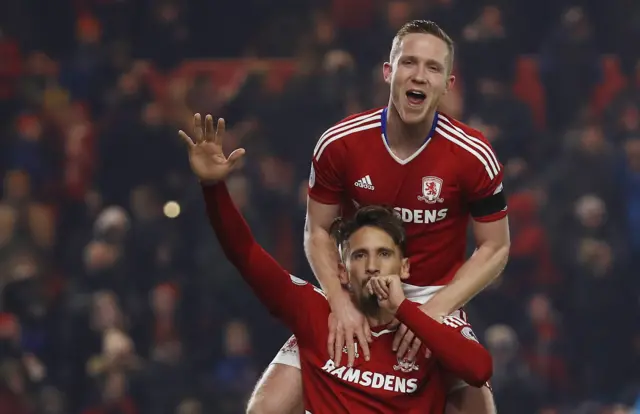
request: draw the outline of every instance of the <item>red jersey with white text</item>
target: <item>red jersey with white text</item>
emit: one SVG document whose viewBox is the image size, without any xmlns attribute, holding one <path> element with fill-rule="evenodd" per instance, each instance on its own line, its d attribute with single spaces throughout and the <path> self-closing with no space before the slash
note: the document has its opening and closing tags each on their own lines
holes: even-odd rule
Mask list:
<svg viewBox="0 0 640 414">
<path fill-rule="evenodd" d="M 366 362 L 356 347 L 356 359 L 353 367 L 335 367 L 327 352 L 329 305 L 322 291 L 310 284 L 289 274 L 265 251 L 256 243 L 246 223 L 234 205 L 224 183 L 204 188 L 208 215 L 224 252 L 265 306 L 294 332 L 299 351 L 304 392 L 305 411 L 312 414 L 404 413 L 409 414 L 442 413 L 450 384 L 446 381 L 450 374 L 463 379 L 474 386 L 481 386 L 491 375 L 492 363 L 490 355 L 478 342 L 467 322 L 454 316 L 446 317 L 441 324 L 427 316 L 412 302 L 404 300 L 395 316 L 420 337 L 425 345 L 414 362 L 399 361 L 392 350 L 393 332 L 383 328 L 372 328 L 373 341 L 370 345 L 371 360 Z"/>
<path fill-rule="evenodd" d="M 473 203 L 502 192 L 503 168 L 489 143 L 480 132 L 442 113 L 436 113 L 431 131 L 421 147 L 407 159 L 399 159 L 390 149 L 386 136 L 386 108 L 373 110 L 347 118 L 326 131 L 320 138 L 314 150 L 309 186 L 309 197 L 322 204 L 341 205 L 343 215 L 348 216 L 361 206 L 374 204 L 392 206 L 401 216 L 407 231 L 407 253 L 410 258 L 411 269 L 408 284 L 418 286 L 438 286 L 448 284 L 465 261 L 467 230 L 470 215 L 469 206 Z M 508 211 L 504 210 L 473 218 L 481 222 L 497 221 L 505 217 Z"/>
</svg>

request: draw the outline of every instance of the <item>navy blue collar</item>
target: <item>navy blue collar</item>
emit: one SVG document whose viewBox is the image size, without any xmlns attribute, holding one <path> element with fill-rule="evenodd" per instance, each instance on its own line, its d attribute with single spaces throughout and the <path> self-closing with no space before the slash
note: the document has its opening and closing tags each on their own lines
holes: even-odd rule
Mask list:
<svg viewBox="0 0 640 414">
<path fill-rule="evenodd" d="M 384 138 L 388 146 L 389 142 L 387 135 L 387 117 L 388 107 L 385 107 L 381 114 L 381 124 L 382 134 Z M 424 140 L 423 145 L 432 138 L 436 128 L 439 117 L 439 114 L 436 110 L 432 125 L 432 126 L 428 135 Z"/>
</svg>

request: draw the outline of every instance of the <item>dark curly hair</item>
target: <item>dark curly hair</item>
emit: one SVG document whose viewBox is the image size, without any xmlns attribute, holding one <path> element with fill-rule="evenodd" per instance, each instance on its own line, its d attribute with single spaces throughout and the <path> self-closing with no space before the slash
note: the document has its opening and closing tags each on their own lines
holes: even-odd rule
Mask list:
<svg viewBox="0 0 640 414">
<path fill-rule="evenodd" d="M 345 219 L 341 217 L 336 218 L 331 225 L 329 233 L 335 242 L 343 261 L 349 238 L 357 231 L 363 227 L 369 226 L 378 228 L 386 232 L 400 249 L 403 255 L 406 255 L 406 235 L 403 223 L 398 213 L 392 208 L 386 206 L 374 205 L 359 208 L 355 213 L 353 217 L 349 219 Z"/>
</svg>

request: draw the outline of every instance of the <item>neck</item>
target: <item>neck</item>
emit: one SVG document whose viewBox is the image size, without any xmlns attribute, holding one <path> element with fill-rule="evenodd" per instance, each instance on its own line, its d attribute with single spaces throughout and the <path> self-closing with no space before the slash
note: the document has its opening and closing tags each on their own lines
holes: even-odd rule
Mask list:
<svg viewBox="0 0 640 414">
<path fill-rule="evenodd" d="M 403 121 L 395 106 L 390 101 L 387 112 L 386 135 L 390 146 L 422 146 L 427 136 L 430 134 L 436 112 L 436 108 L 430 109 L 424 121 L 416 124 L 408 124 Z"/>
<path fill-rule="evenodd" d="M 391 324 L 395 318 L 393 317 L 395 316 L 382 309 L 379 309 L 376 315 L 368 315 L 366 316 L 368 323 L 370 327 L 375 327 L 387 325 Z"/>
<path fill-rule="evenodd" d="M 358 298 L 355 294 L 352 299 L 357 308 L 364 314 L 368 322 L 371 327 L 386 325 L 390 323 L 394 320 L 394 315 L 379 307 L 377 299 L 373 296 L 362 297 Z"/>
</svg>

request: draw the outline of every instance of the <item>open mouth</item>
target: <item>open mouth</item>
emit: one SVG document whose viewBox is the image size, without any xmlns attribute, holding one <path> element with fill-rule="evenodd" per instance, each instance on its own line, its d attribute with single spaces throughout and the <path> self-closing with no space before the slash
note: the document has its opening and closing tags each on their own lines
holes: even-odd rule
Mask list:
<svg viewBox="0 0 640 414">
<path fill-rule="evenodd" d="M 408 100 L 410 104 L 414 105 L 418 105 L 422 104 L 425 100 L 427 95 L 423 92 L 418 90 L 408 90 L 406 94 Z"/>
</svg>

